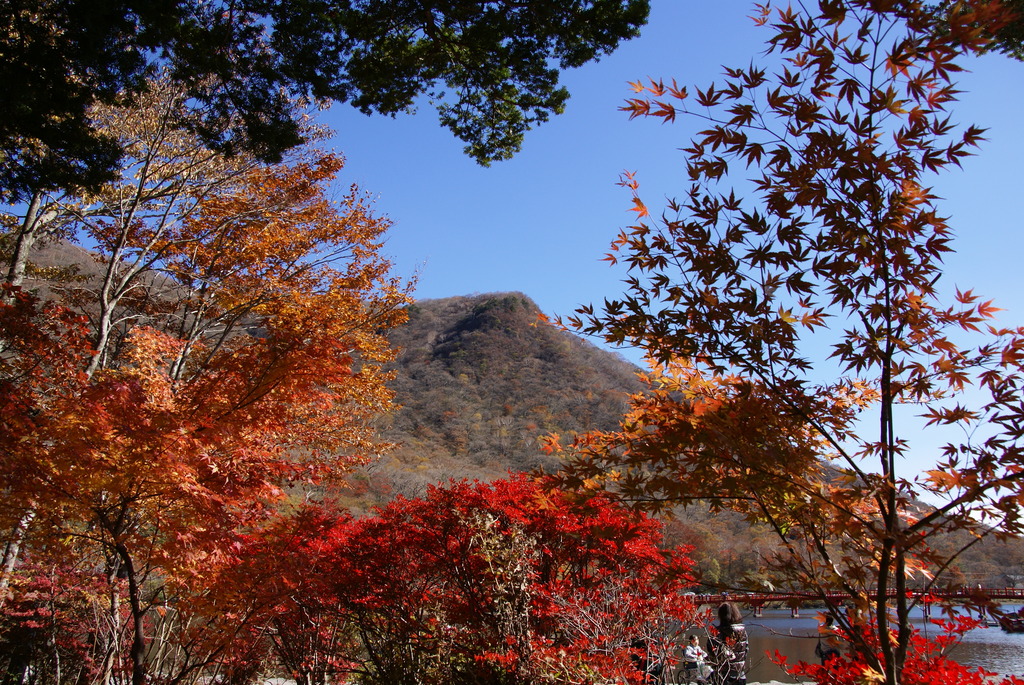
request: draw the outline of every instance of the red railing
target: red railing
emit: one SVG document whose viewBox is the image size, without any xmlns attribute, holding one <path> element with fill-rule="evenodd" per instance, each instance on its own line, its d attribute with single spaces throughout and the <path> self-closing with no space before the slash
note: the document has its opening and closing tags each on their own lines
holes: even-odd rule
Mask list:
<svg viewBox="0 0 1024 685">
<path fill-rule="evenodd" d="M 768 593 L 729 593 L 693 595 L 694 600 L 699 604 L 717 604 L 725 601 L 754 606 L 761 606 L 765 604 L 775 602 L 793 606 L 806 602 L 829 600 L 839 602 L 851 599 L 851 594 L 840 592 L 817 593 L 781 592 L 772 592 Z M 956 599 L 1024 599 L 1024 588 L 962 588 L 953 590 L 934 590 L 926 592 L 918 590 L 907 591 L 909 596 L 927 602 L 931 599 L 937 600 Z M 896 594 L 893 589 L 886 594 L 893 598 Z"/>
</svg>

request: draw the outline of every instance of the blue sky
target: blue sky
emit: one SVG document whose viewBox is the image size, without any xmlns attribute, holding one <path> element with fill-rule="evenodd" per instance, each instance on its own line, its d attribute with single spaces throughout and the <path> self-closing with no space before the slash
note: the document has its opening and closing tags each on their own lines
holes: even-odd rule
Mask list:
<svg viewBox="0 0 1024 685">
<path fill-rule="evenodd" d="M 567 314 L 581 303 L 620 292 L 619 276 L 600 260 L 619 227 L 629 221 L 630 194 L 615 185 L 622 170 L 638 170 L 642 178 L 661 178 L 670 191 L 681 170 L 682 156 L 674 150 L 684 141 L 684 130 L 642 121 L 631 122 L 618 109 L 630 92 L 626 81 L 664 74 L 702 81 L 719 71 L 715 66 L 733 54 L 746 61 L 757 36 L 740 2 L 731 11 L 704 9 L 700 15 L 684 9 L 682 0 L 656 1 L 651 22 L 640 36 L 598 62 L 562 75 L 572 95 L 565 113 L 528 133 L 523 150 L 515 159 L 481 168 L 462 153 L 462 143 L 437 124 L 435 112 L 427 105 L 415 117 L 366 117 L 343 106 L 336 106 L 325 120 L 337 130 L 336 145 L 348 160 L 347 177 L 379 197 L 378 208 L 396 221 L 387 249 L 401 275 L 420 269 L 418 297 L 430 298 L 509 290 L 524 291 L 548 314 Z"/>
<path fill-rule="evenodd" d="M 569 315 L 578 305 L 621 294 L 621 274 L 601 260 L 617 231 L 631 221 L 629 193 L 616 185 L 622 171 L 636 171 L 649 206 L 684 189 L 682 148 L 697 127 L 684 119 L 672 125 L 629 118 L 618 109 L 631 94 L 627 82 L 652 77 L 704 86 L 721 77 L 721 64 L 744 66 L 760 56 L 767 30 L 755 27 L 749 17 L 752 5 L 743 0 L 708 3 L 654 0 L 650 22 L 639 37 L 599 62 L 563 75 L 572 96 L 565 113 L 528 134 L 523 151 L 513 160 L 482 169 L 461 153 L 462 144 L 439 126 L 430 107 L 415 116 L 367 117 L 338 105 L 325 118 L 336 131 L 335 145 L 349 159 L 343 182 L 355 182 L 378 197 L 378 209 L 396 222 L 385 250 L 400 275 L 419 274 L 418 298 L 432 298 L 501 291 L 520 291 L 533 298 L 548 315 Z M 1024 325 L 1024 237 L 1020 207 L 1024 194 L 1024 64 L 998 55 L 972 60 L 959 83 L 965 92 L 953 113 L 954 120 L 988 128 L 988 142 L 959 169 L 934 178 L 934 188 L 957 236 L 956 253 L 947 259 L 946 287 L 970 288 L 1004 308 L 1000 324 Z M 922 470 L 932 463 L 941 440 L 936 435 L 917 446 L 910 470 Z M 639 364 L 639 355 L 627 351 L 626 356 Z"/>
<path fill-rule="evenodd" d="M 617 231 L 631 220 L 629 193 L 616 185 L 622 171 L 636 171 L 649 205 L 684 188 L 682 148 L 697 125 L 684 119 L 667 126 L 651 120 L 630 120 L 619 108 L 631 92 L 626 82 L 652 76 L 702 86 L 721 77 L 721 65 L 744 65 L 757 60 L 769 31 L 753 26 L 751 4 L 743 0 L 708 3 L 654 0 L 650 22 L 639 37 L 600 61 L 562 75 L 572 97 L 564 114 L 528 133 L 524 149 L 515 159 L 482 168 L 461 153 L 462 144 L 437 124 L 435 112 L 428 105 L 414 116 L 367 117 L 346 106 L 336 106 L 324 118 L 336 131 L 334 144 L 348 159 L 344 182 L 355 182 L 378 198 L 378 209 L 396 221 L 385 251 L 394 261 L 398 275 L 419 274 L 419 299 L 513 290 L 526 293 L 549 315 L 569 314 L 579 305 L 622 293 L 621 274 L 601 260 Z M 947 261 L 952 283 L 975 290 L 1007 308 L 1005 323 L 1024 322 L 1024 295 L 1020 291 L 1024 239 L 1018 206 L 1023 193 L 1024 131 L 1024 64 L 998 55 L 974 60 L 961 82 L 965 93 L 953 119 L 989 128 L 989 141 L 963 167 L 934 180 L 943 212 L 953 217 L 958 253 Z"/>
</svg>

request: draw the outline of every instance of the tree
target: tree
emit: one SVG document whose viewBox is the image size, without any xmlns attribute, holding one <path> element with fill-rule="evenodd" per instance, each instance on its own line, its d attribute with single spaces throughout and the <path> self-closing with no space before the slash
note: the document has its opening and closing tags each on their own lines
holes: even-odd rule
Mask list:
<svg viewBox="0 0 1024 685">
<path fill-rule="evenodd" d="M 231 552 L 219 566 L 174 578 L 174 587 L 168 590 L 160 622 L 164 650 L 173 653 L 164 660 L 164 668 L 154 675 L 167 682 L 201 682 L 209 679 L 240 684 L 254 682 L 258 674 L 280 673 L 303 685 L 324 685 L 330 676 L 352 670 L 348 656 L 354 652 L 350 630 L 337 611 L 326 602 L 335 570 L 325 552 L 333 531 L 348 524 L 352 516 L 330 503 L 307 503 L 297 508 L 285 507 L 275 515 L 234 538 Z"/>
<path fill-rule="evenodd" d="M 438 108 L 441 123 L 467 144 L 466 152 L 481 163 L 508 158 L 519 148 L 525 131 L 563 109 L 568 93 L 558 85 L 558 70 L 581 65 L 615 49 L 619 41 L 636 35 L 648 12 L 648 0 L 574 0 L 568 3 L 491 1 L 458 3 L 312 0 L 301 3 L 283 1 L 201 2 L 194 0 L 112 0 L 53 3 L 46 0 L 19 0 L 0 9 L 4 59 L 0 69 L 0 87 L 18 97 L 5 98 L 0 110 L 0 197 L 17 202 L 40 190 L 95 188 L 111 178 L 122 150 L 115 138 L 91 121 L 88 109 L 96 104 L 128 104 L 144 91 L 157 66 L 164 66 L 187 93 L 181 120 L 210 147 L 225 152 L 247 151 L 271 163 L 304 139 L 292 102 L 295 96 L 352 103 L 362 111 L 394 115 L 412 108 L 420 95 L 428 95 Z"/>
<path fill-rule="evenodd" d="M 2 316 L 5 455 L 1 477 L 10 543 L 23 541 L 32 525 L 29 543 L 44 547 L 71 539 L 106 573 L 110 625 L 120 625 L 124 599 L 132 638 L 130 659 L 133 683 L 146 679 L 146 616 L 179 577 L 197 578 L 225 561 L 236 537 L 272 514 L 287 490 L 334 484 L 348 468 L 387 448 L 374 437 L 370 419 L 388 408 L 391 397 L 382 367 L 392 356 L 382 332 L 400 320 L 407 295 L 377 251 L 388 222 L 373 215 L 367 200 L 356 188 L 332 201 L 326 190 L 343 164 L 340 158 L 313 149 L 293 154 L 288 164 L 270 166 L 203 153 L 194 138 L 166 123 L 169 108 L 119 113 L 117 132 L 134 155 L 121 180 L 92 195 L 47 204 L 48 225 L 94 245 L 95 272 L 67 282 L 44 282 L 52 301 L 45 309 L 13 285 Z M 104 656 L 104 683 L 121 657 L 113 640 Z"/>
<path fill-rule="evenodd" d="M 990 44 L 985 50 L 1003 53 L 1011 58 L 1024 61 L 1024 0 L 1003 0 L 1002 5 L 1010 12 L 1010 16 L 1002 20 L 995 25 L 986 27 L 983 23 L 981 26 L 991 40 Z M 934 10 L 940 19 L 950 12 L 957 12 L 957 7 L 955 3 L 943 2 Z"/>
<path fill-rule="evenodd" d="M 564 480 L 572 487 L 605 489 L 644 506 L 661 507 L 702 499 L 771 526 L 783 547 L 767 561 L 785 586 L 805 590 L 825 600 L 854 646 L 862 676 L 895 685 L 915 658 L 909 612 L 917 601 L 907 591 L 934 587 L 957 554 L 933 550 L 928 542 L 943 532 L 970 531 L 970 539 L 1019 534 L 1024 475 L 1020 386 L 1024 330 L 991 326 L 996 309 L 969 291 L 956 291 L 954 305 L 943 305 L 942 258 L 951 248 L 951 232 L 925 182 L 928 175 L 957 165 L 983 135 L 977 128 L 956 129 L 946 111 L 958 95 L 952 82 L 959 57 L 986 46 L 982 29 L 998 27 L 1007 17 L 996 3 L 961 3 L 938 30 L 933 13 L 912 0 L 848 1 L 761 13 L 759 23 L 772 25 L 768 51 L 780 58 L 770 67 L 726 69 L 724 83 L 690 92 L 674 83 L 635 84 L 639 95 L 625 105 L 632 116 L 699 119 L 705 126 L 685 149 L 690 186 L 659 218 L 651 216 L 635 176 L 625 176 L 639 221 L 619 234 L 610 258 L 630 267 L 627 296 L 607 302 L 602 311 L 585 306 L 570 323 L 613 343 L 638 345 L 652 361 L 649 394 L 636 396 L 618 432 L 590 434 L 572 446 Z M 965 437 L 937 450 L 935 470 L 916 476 L 904 473 L 903 458 L 929 446 L 921 443 L 922 425 L 948 440 L 948 428 L 963 428 Z M 847 592 L 853 608 L 844 613 L 828 591 Z M 933 498 L 934 507 L 917 502 L 921 494 Z M 729 183 L 745 169 L 753 178 Z"/>
<path fill-rule="evenodd" d="M 1014 19 L 1005 23 L 994 35 L 997 50 L 1018 60 L 1024 61 L 1024 3 L 1019 0 L 1007 0 L 1006 4 L 1014 13 Z"/>
<path fill-rule="evenodd" d="M 187 89 L 164 78 L 158 78 L 147 84 L 145 94 L 137 97 L 131 107 L 97 106 L 90 109 L 90 120 L 104 131 L 124 154 L 120 167 L 121 178 L 96 192 L 84 194 L 75 189 L 49 189 L 44 186 L 32 187 L 27 205 L 11 207 L 0 216 L 6 229 L 2 245 L 7 266 L 6 283 L 20 287 L 27 276 L 37 275 L 52 284 L 73 274 L 34 271 L 28 257 L 35 247 L 60 239 L 77 240 L 93 219 L 129 223 L 138 218 L 149 222 L 157 235 L 193 212 L 197 203 L 217 189 L 230 185 L 243 172 L 259 164 L 252 156 L 239 154 L 229 159 L 211 150 L 197 137 L 181 127 L 180 112 L 187 107 Z M 316 129 L 307 128 L 303 134 L 315 140 L 319 135 Z"/>
<path fill-rule="evenodd" d="M 96 646 L 102 640 L 95 616 L 103 594 L 103 580 L 100 574 L 76 566 L 75 562 L 55 556 L 51 558 L 41 557 L 23 566 L 15 581 L 13 595 L 0 618 L 0 672 L 5 683 L 21 682 L 28 675 L 36 682 L 86 682 L 96 677 Z"/>
<path fill-rule="evenodd" d="M 290 592 L 277 620 L 292 627 L 299 617 L 333 615 L 358 642 L 312 662 L 330 663 L 364 683 L 524 683 L 635 680 L 638 675 L 630 660 L 632 639 L 642 635 L 652 643 L 696 621 L 696 607 L 681 594 L 688 579 L 685 551 L 667 552 L 659 548 L 659 523 L 598 498 L 581 502 L 520 476 L 487 484 L 460 482 L 432 488 L 423 499 L 398 498 L 373 516 L 360 519 L 341 518 L 327 533 L 290 546 L 293 556 L 282 565 L 304 571 L 300 591 Z M 298 632 L 279 632 L 281 641 Z M 299 679 L 318 683 L 303 673 Z"/>
<path fill-rule="evenodd" d="M 9 496 L 8 485 L 20 479 L 24 469 L 32 464 L 23 460 L 22 445 L 30 441 L 40 423 L 40 416 L 53 397 L 72 395 L 81 391 L 85 380 L 81 370 L 89 360 L 88 332 L 81 318 L 65 308 L 53 305 L 40 306 L 37 298 L 4 284 L 4 301 L 0 304 L 0 330 L 2 334 L 3 353 L 0 357 L 0 459 L 0 476 L 5 495 L 0 511 L 0 528 L 11 533 L 5 536 L 0 576 L 0 609 L 4 605 L 11 576 L 29 528 L 35 518 L 38 501 L 32 497 L 20 498 Z"/>
</svg>

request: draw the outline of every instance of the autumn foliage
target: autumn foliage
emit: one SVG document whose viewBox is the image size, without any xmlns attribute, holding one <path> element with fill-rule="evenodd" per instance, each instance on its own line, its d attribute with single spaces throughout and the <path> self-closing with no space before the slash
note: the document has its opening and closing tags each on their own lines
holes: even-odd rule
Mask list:
<svg viewBox="0 0 1024 685">
<path fill-rule="evenodd" d="M 959 59 L 988 47 L 988 37 L 1014 18 L 996 2 L 966 0 L 941 17 L 915 0 L 821 0 L 815 7 L 759 10 L 772 65 L 727 69 L 722 83 L 692 90 L 660 81 L 634 84 L 629 116 L 702 122 L 685 149 L 688 186 L 659 216 L 650 210 L 636 174 L 623 177 L 637 220 L 615 240 L 609 260 L 628 266 L 627 295 L 570 321 L 579 329 L 642 348 L 650 358 L 649 392 L 637 395 L 618 430 L 582 435 L 565 449 L 569 461 L 557 487 L 518 476 L 488 484 L 456 482 L 357 519 L 329 504 L 348 471 L 387 450 L 372 422 L 391 407 L 386 331 L 403 320 L 409 292 L 379 252 L 388 224 L 356 187 L 333 195 L 343 159 L 315 148 L 296 149 L 277 165 L 212 150 L 180 115 L 197 104 L 195 89 L 156 79 L 127 107 L 94 107 L 89 118 L 126 154 L 116 179 L 89 193 L 20 184 L 11 195 L 27 201 L 2 216 L 6 274 L 0 299 L 0 609 L 0 666 L 11 683 L 248 683 L 272 664 L 303 685 L 350 679 L 370 685 L 641 682 L 635 662 L 659 651 L 700 618 L 682 589 L 693 580 L 684 552 L 662 550 L 658 523 L 623 503 L 661 510 L 698 500 L 739 512 L 776 533 L 780 547 L 764 560 L 775 586 L 815 593 L 836 619 L 851 652 L 827 668 L 798 664 L 791 672 L 826 684 L 980 682 L 983 675 L 946 660 L 947 638 L 925 641 L 909 624 L 917 590 L 935 588 L 962 549 L 938 550 L 930 541 L 950 531 L 977 539 L 1023 533 L 1024 330 L 996 326 L 997 307 L 970 291 L 945 286 L 942 260 L 953 240 L 926 178 L 958 165 L 981 142 L 983 131 L 950 123 Z M 495 139 L 457 107 L 445 116 L 481 160 L 516 146 L 525 122 L 546 117 L 543 107 L 524 119 L 523 101 L 496 103 L 481 90 L 461 94 L 499 119 L 519 123 Z M 90 268 L 33 265 L 39 246 L 79 243 Z M 937 451 L 918 439 L 922 428 L 964 430 Z M 543 69 L 528 74 L 556 110 L 564 98 Z M 931 448 L 935 469 L 906 475 L 902 459 Z M 322 136 L 297 113 L 292 140 Z M 645 3 L 631 2 L 619 28 L 632 26 Z M 851 598 L 841 610 L 833 590 Z"/>
<path fill-rule="evenodd" d="M 217 156 L 174 125 L 175 91 L 157 83 L 148 100 L 134 109 L 98 112 L 130 149 L 121 180 L 92 196 L 38 195 L 20 216 L 10 217 L 12 254 L 0 319 L 2 334 L 3 503 L 0 518 L 5 532 L 3 590 L 27 571 L 17 566 L 19 552 L 52 554 L 56 548 L 94 567 L 106 581 L 105 615 L 94 646 L 102 683 L 130 674 L 136 684 L 147 678 L 148 620 L 155 607 L 201 595 L 205 576 L 232 558 L 233 540 L 276 514 L 288 497 L 339 484 L 345 472 L 387 448 L 375 438 L 371 420 L 390 406 L 384 365 L 392 356 L 383 333 L 402 319 L 406 290 L 388 275 L 390 265 L 377 251 L 389 222 L 373 214 L 366 197 L 355 188 L 332 200 L 329 187 L 343 166 L 341 158 L 310 148 L 275 166 Z M 91 246 L 96 266 L 84 275 L 31 270 L 31 244 L 71 237 Z M 47 293 L 46 303 L 20 289 L 30 283 Z"/>
<path fill-rule="evenodd" d="M 902 674 L 903 682 L 909 685 L 930 685 L 938 683 L 955 683 L 959 685 L 986 685 L 994 682 L 1003 685 L 1022 685 L 1024 679 L 1014 676 L 1000 677 L 983 669 L 968 668 L 947 657 L 946 653 L 969 631 L 980 626 L 980 621 L 965 615 L 952 620 L 934 621 L 933 629 L 938 633 L 937 637 L 928 638 L 916 628 L 912 633 L 907 659 Z M 870 668 L 857 652 L 832 657 L 826 665 L 802 663 L 792 664 L 789 670 L 792 675 L 812 682 L 830 685 L 854 685 L 864 681 L 864 673 Z M 874 646 L 877 658 L 881 659 L 876 632 L 868 627 L 863 637 L 864 641 Z M 788 666 L 786 657 L 776 654 L 776 660 L 784 666 Z"/>
<path fill-rule="evenodd" d="M 451 483 L 417 499 L 399 499 L 370 517 L 355 519 L 333 504 L 350 470 L 390 448 L 376 437 L 374 419 L 391 407 L 386 330 L 403 320 L 408 294 L 378 252 L 389 222 L 374 215 L 364 194 L 354 188 L 332 196 L 343 160 L 318 149 L 304 149 L 276 166 L 214 153 L 176 123 L 183 93 L 167 82 L 155 82 L 133 109 L 100 109 L 94 113 L 129 152 L 120 180 L 91 195 L 37 192 L 21 212 L 6 216 L 7 277 L 0 312 L 0 401 L 4 550 L 0 596 L 0 669 L 8 680 L 47 683 L 249 683 L 264 671 L 282 672 L 303 685 L 320 685 L 346 678 L 368 683 L 508 683 L 637 681 L 634 640 L 642 636 L 653 649 L 696 620 L 696 609 L 681 593 L 690 567 L 682 553 L 661 550 L 659 524 L 600 497 L 581 500 L 522 477 L 489 484 Z M 40 246 L 77 242 L 90 247 L 78 269 L 34 264 Z"/>
<path fill-rule="evenodd" d="M 397 499 L 373 516 L 354 519 L 324 510 L 300 512 L 297 517 L 315 525 L 281 529 L 271 540 L 288 540 L 279 559 L 281 572 L 267 575 L 272 619 L 275 651 L 300 683 L 321 683 L 350 673 L 363 683 L 511 683 L 635 681 L 639 674 L 630 658 L 637 637 L 659 646 L 698 621 L 697 609 L 683 594 L 690 566 L 681 549 L 670 553 L 660 548 L 660 524 L 600 498 L 580 501 L 521 476 L 487 484 L 462 482 L 431 488 L 423 499 Z M 266 565 L 265 556 L 244 557 L 241 565 Z"/>
<path fill-rule="evenodd" d="M 952 248 L 952 231 L 928 185 L 927 176 L 955 167 L 981 142 L 982 130 L 954 126 L 949 110 L 955 101 L 958 60 L 986 46 L 983 27 L 997 27 L 1010 18 L 998 3 L 964 2 L 938 23 L 933 9 L 911 0 L 854 1 L 775 10 L 763 6 L 756 20 L 767 28 L 770 65 L 726 69 L 723 82 L 693 89 L 660 81 L 633 84 L 637 95 L 624 108 L 631 116 L 700 124 L 685 153 L 688 184 L 659 216 L 644 199 L 638 174 L 623 177 L 638 221 L 618 235 L 608 259 L 628 266 L 627 294 L 597 310 L 587 306 L 570 323 L 609 342 L 642 347 L 651 361 L 650 392 L 636 397 L 619 430 L 586 435 L 570 447 L 564 483 L 660 509 L 703 499 L 716 508 L 733 508 L 776 531 L 781 551 L 767 560 L 776 586 L 820 593 L 837 590 L 851 596 L 852 610 L 829 606 L 851 641 L 861 678 L 893 685 L 914 681 L 909 589 L 934 587 L 961 550 L 939 552 L 928 543 L 943 532 L 968 531 L 970 540 L 1021 532 L 1024 415 L 1021 411 L 1022 330 L 996 326 L 997 307 L 970 291 L 946 287 L 942 259 Z M 903 473 L 903 459 L 929 450 L 935 469 L 921 475 Z M 916 500 L 924 494 L 939 504 L 925 507 Z"/>
<path fill-rule="evenodd" d="M 43 557 L 24 564 L 11 589 L 11 595 L 0 618 L 0 653 L 5 657 L 0 661 L 5 667 L 5 674 L 15 674 L 31 669 L 36 682 L 87 682 L 97 677 L 100 665 L 99 642 L 95 633 L 94 609 L 104 594 L 104 577 L 94 571 L 57 559 Z"/>
</svg>

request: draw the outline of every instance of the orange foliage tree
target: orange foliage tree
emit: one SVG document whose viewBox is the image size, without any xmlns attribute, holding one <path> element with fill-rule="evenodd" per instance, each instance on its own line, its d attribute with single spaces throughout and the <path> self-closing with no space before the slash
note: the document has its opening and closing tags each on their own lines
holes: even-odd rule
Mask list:
<svg viewBox="0 0 1024 685">
<path fill-rule="evenodd" d="M 145 619 L 153 605 L 174 601 L 168 587 L 202 589 L 204 574 L 230 556 L 234 537 L 272 514 L 287 494 L 338 481 L 342 473 L 385 448 L 375 440 L 370 421 L 391 404 L 383 364 L 392 358 L 383 333 L 402 319 L 408 291 L 388 275 L 390 264 L 377 253 L 388 222 L 373 215 L 365 197 L 355 189 L 332 201 L 328 188 L 342 166 L 341 158 L 315 150 L 301 151 L 277 167 L 218 157 L 172 126 L 174 108 L 158 97 L 145 108 L 103 114 L 132 152 L 121 180 L 91 197 L 63 197 L 11 221 L 17 243 L 29 231 L 75 238 L 90 246 L 96 269 L 63 282 L 30 280 L 49 289 L 51 302 L 45 309 L 12 285 L 2 310 L 4 442 L 3 486 L 8 548 L 24 540 L 40 554 L 62 546 L 71 555 L 94 555 L 108 580 L 108 638 L 101 647 L 103 683 L 118 676 L 120 631 L 128 630 L 131 680 L 139 684 L 147 677 Z M 14 554 L 5 557 L 5 584 L 14 567 Z M 18 273 L 13 263 L 8 281 L 19 282 L 26 274 Z"/>
<path fill-rule="evenodd" d="M 773 31 L 767 45 L 777 64 L 725 70 L 725 81 L 691 93 L 674 83 L 635 84 L 638 95 L 624 107 L 633 116 L 696 119 L 705 125 L 684 150 L 690 185 L 659 217 L 651 215 L 634 175 L 624 177 L 639 221 L 619 234 L 609 258 L 629 266 L 628 293 L 599 310 L 586 306 L 569 323 L 612 343 L 638 345 L 652 361 L 649 393 L 635 397 L 619 432 L 589 434 L 570 446 L 564 480 L 577 488 L 610 490 L 624 499 L 659 508 L 702 499 L 770 525 L 781 543 L 779 555 L 768 560 L 781 584 L 824 599 L 851 641 L 862 676 L 889 685 L 900 683 L 913 645 L 910 612 L 917 600 L 907 591 L 936 587 L 953 558 L 930 549 L 929 541 L 949 530 L 1001 535 L 1021 533 L 1024 415 L 1020 394 L 1024 331 L 992 326 L 995 308 L 969 291 L 950 293 L 941 280 L 943 256 L 951 250 L 951 230 L 938 211 L 925 177 L 958 164 L 982 136 L 977 128 L 958 129 L 949 120 L 958 58 L 984 47 L 981 29 L 1006 20 L 998 3 L 960 2 L 940 31 L 930 10 L 914 0 L 824 0 L 807 8 L 760 12 L 758 20 Z M 923 426 L 939 430 L 962 427 L 967 438 L 934 450 L 935 470 L 908 475 L 903 459 L 930 447 L 920 441 Z M 853 609 L 844 612 L 832 591 L 848 595 Z"/>
</svg>

